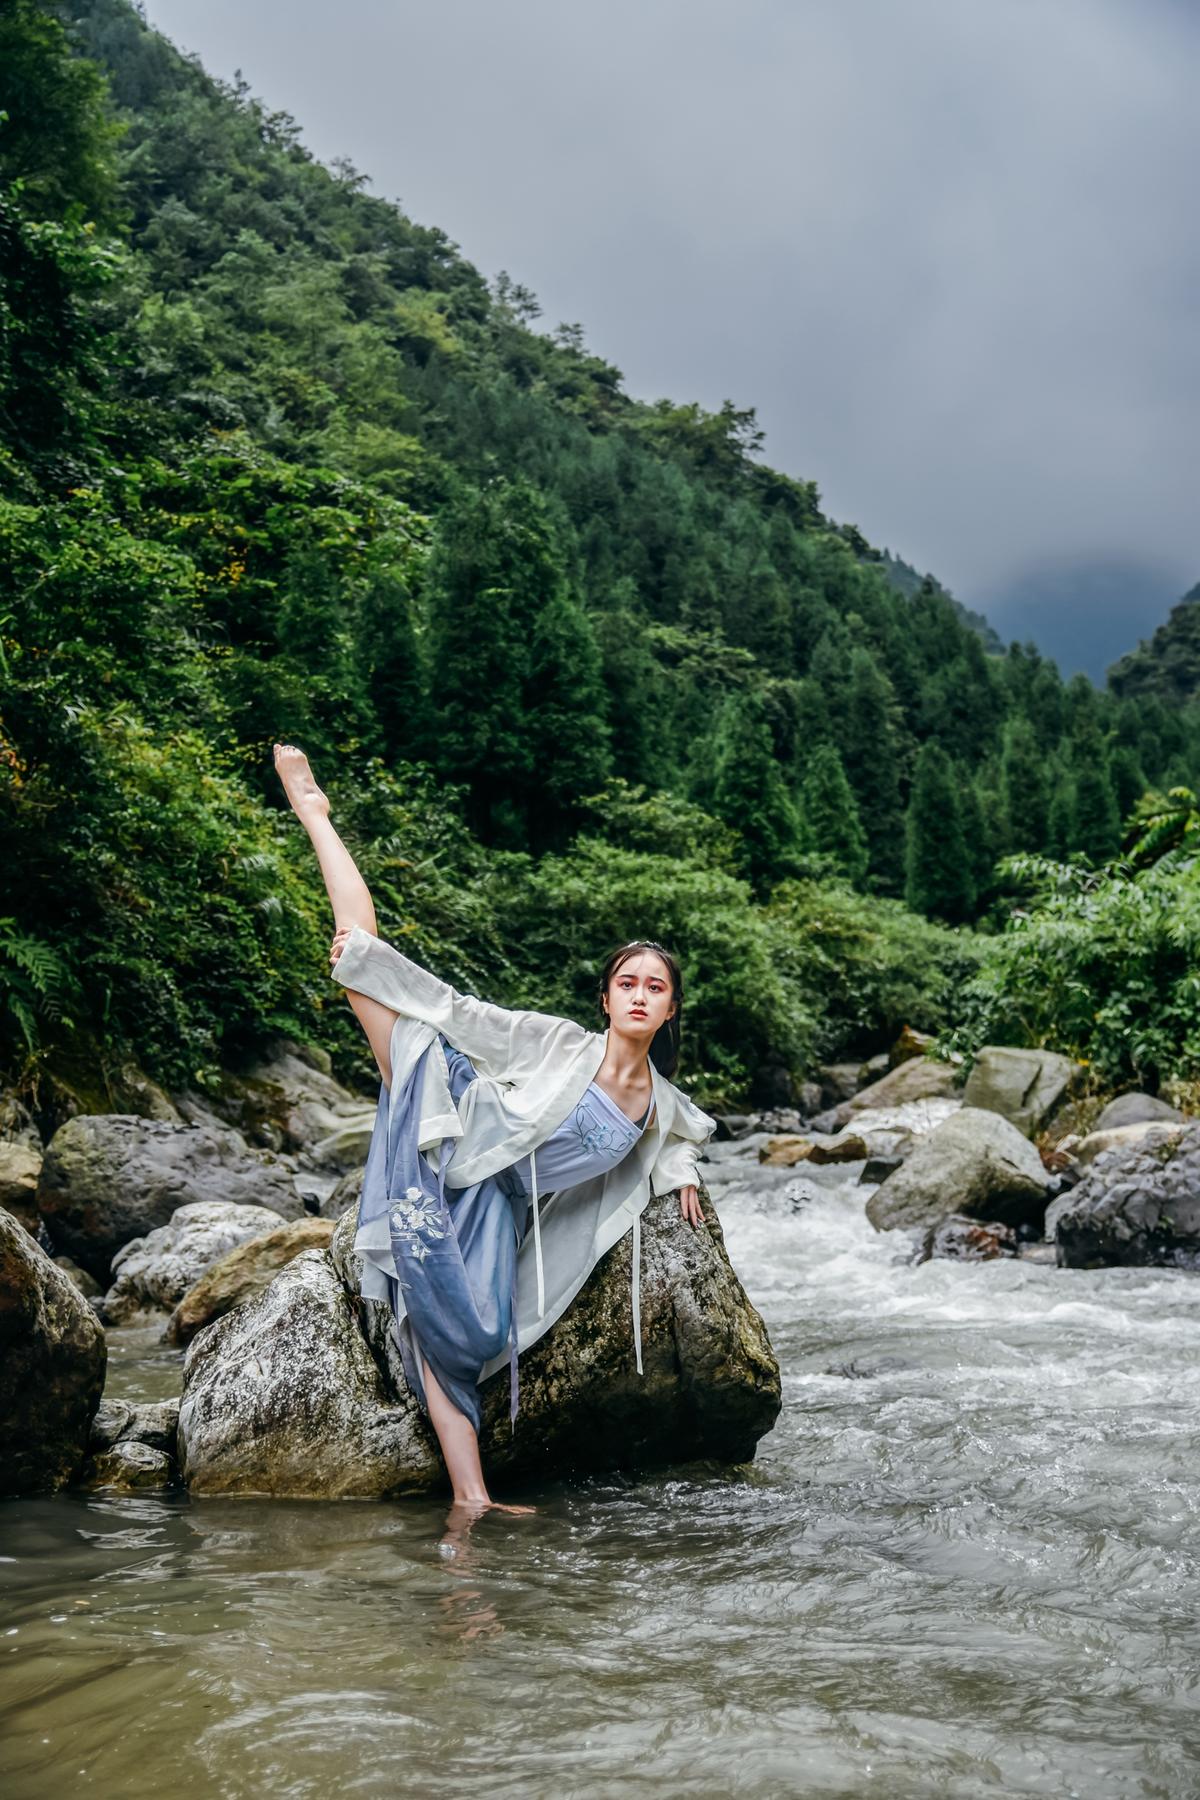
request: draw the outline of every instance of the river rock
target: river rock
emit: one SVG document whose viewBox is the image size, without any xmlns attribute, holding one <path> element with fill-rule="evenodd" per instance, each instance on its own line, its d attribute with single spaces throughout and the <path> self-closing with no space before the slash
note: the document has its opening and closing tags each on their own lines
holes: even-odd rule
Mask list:
<svg viewBox="0 0 1200 1800">
<path fill-rule="evenodd" d="M 759 1149 L 759 1160 L 763 1165 L 777 1167 L 790 1167 L 808 1158 L 813 1148 L 811 1139 L 794 1133 L 770 1137 Z"/>
<path fill-rule="evenodd" d="M 176 1399 L 157 1402 L 138 1403 L 106 1396 L 101 1402 L 91 1426 L 88 1447 L 93 1456 L 111 1448 L 121 1441 L 137 1441 L 174 1457 L 180 1402 Z"/>
<path fill-rule="evenodd" d="M 681 1220 L 675 1195 L 652 1198 L 643 1220 L 642 1316 L 644 1377 L 634 1367 L 629 1297 L 631 1243 L 628 1235 L 603 1257 L 567 1313 L 521 1359 L 521 1411 L 510 1433 L 507 1368 L 484 1383 L 483 1461 L 490 1478 L 523 1470 L 554 1478 L 570 1470 L 641 1466 L 700 1457 L 736 1462 L 747 1460 L 781 1408 L 780 1377 L 764 1326 L 729 1265 L 716 1215 L 701 1189 L 708 1231 L 695 1232 Z M 445 1488 L 445 1477 L 435 1436 L 404 1382 L 386 1307 L 359 1298 L 353 1215 L 343 1217 L 329 1256 L 309 1250 L 287 1265 L 264 1292 L 197 1335 L 186 1356 L 179 1439 L 192 1492 L 365 1498 Z"/>
<path fill-rule="evenodd" d="M 994 1221 L 977 1219 L 958 1214 L 953 1214 L 930 1227 L 926 1235 L 919 1260 L 942 1259 L 973 1261 L 1015 1256 L 1018 1250 L 1017 1234 L 1010 1226 Z"/>
<path fill-rule="evenodd" d="M 178 1208 L 167 1224 L 125 1245 L 113 1259 L 114 1282 L 102 1301 L 103 1318 L 108 1325 L 125 1322 L 138 1313 L 174 1309 L 213 1264 L 237 1247 L 276 1230 L 279 1215 L 266 1208 L 252 1205 L 242 1206 L 220 1201 L 201 1201 Z"/>
<path fill-rule="evenodd" d="M 79 1291 L 11 1214 L 0 1210 L 0 1495 L 54 1490 L 69 1481 L 83 1460 L 91 1421 L 103 1390 L 107 1354 L 103 1329 Z"/>
<path fill-rule="evenodd" d="M 165 1335 L 168 1341 L 185 1346 L 200 1329 L 265 1289 L 280 1269 L 306 1249 L 327 1249 L 335 1228 L 332 1219 L 308 1218 L 284 1224 L 238 1245 L 207 1267 L 196 1283 L 182 1297 L 171 1316 Z"/>
<path fill-rule="evenodd" d="M 310 1166 L 339 1173 L 364 1164 L 374 1123 L 377 1103 L 347 1090 L 330 1075 L 327 1055 L 313 1047 L 286 1043 L 242 1074 L 224 1074 L 218 1087 L 206 1094 L 204 1103 L 241 1132 L 250 1143 L 272 1151 L 293 1154 Z M 190 1095 L 185 1104 L 194 1105 L 196 1100 Z"/>
<path fill-rule="evenodd" d="M 1185 1116 L 1180 1110 L 1155 1097 L 1138 1091 L 1117 1096 L 1104 1107 L 1093 1128 L 1093 1134 L 1153 1121 L 1184 1122 Z"/>
<path fill-rule="evenodd" d="M 1069 1153 L 1076 1164 L 1086 1168 L 1106 1151 L 1130 1148 L 1144 1142 L 1160 1141 L 1169 1136 L 1175 1127 L 1171 1120 L 1161 1119 L 1150 1119 L 1101 1130 L 1095 1130 L 1082 1139 L 1064 1142 L 1059 1148 Z"/>
<path fill-rule="evenodd" d="M 917 1139 L 904 1163 L 881 1184 L 867 1204 L 867 1215 L 876 1229 L 927 1228 L 953 1213 L 1018 1225 L 1042 1219 L 1050 1183 L 1036 1150 L 1016 1127 L 995 1113 L 964 1106 L 925 1137 Z"/>
<path fill-rule="evenodd" d="M 861 1083 L 861 1062 L 846 1062 L 820 1066 L 816 1072 L 821 1088 L 823 1101 L 827 1107 L 835 1107 L 848 1100 L 856 1093 Z"/>
<path fill-rule="evenodd" d="M 103 1291 L 100 1283 L 70 1257 L 57 1255 L 52 1258 L 58 1268 L 71 1279 L 86 1299 L 99 1297 Z"/>
<path fill-rule="evenodd" d="M 260 1206 L 288 1219 L 304 1214 L 288 1167 L 268 1153 L 251 1149 L 237 1132 L 126 1115 L 84 1115 L 71 1119 L 57 1131 L 47 1150 L 38 1190 L 38 1207 L 59 1252 L 68 1254 L 102 1282 L 108 1279 L 113 1256 L 128 1241 L 167 1223 L 181 1206 L 202 1202 Z"/>
<path fill-rule="evenodd" d="M 1051 1051 L 990 1045 L 981 1049 L 969 1074 L 963 1096 L 965 1106 L 996 1113 L 1010 1121 L 1029 1138 L 1039 1131 L 1083 1072 L 1082 1065 Z"/>
<path fill-rule="evenodd" d="M 43 1147 L 40 1135 L 28 1111 L 12 1096 L 0 1097 L 0 1206 L 17 1218 L 25 1228 L 36 1234 L 38 1221 L 36 1191 L 43 1158 Z"/>
<path fill-rule="evenodd" d="M 924 1057 L 931 1049 L 935 1041 L 934 1036 L 905 1025 L 889 1051 L 888 1058 L 891 1067 L 895 1067 L 915 1057 Z"/>
<path fill-rule="evenodd" d="M 916 1101 L 961 1099 L 961 1095 L 955 1087 L 956 1065 L 922 1057 L 909 1059 L 859 1091 L 828 1114 L 812 1122 L 813 1126 L 836 1131 L 844 1128 L 865 1111 L 890 1112 L 900 1106 Z"/>
<path fill-rule="evenodd" d="M 1078 1184 L 1056 1201 L 1047 1216 L 1047 1231 L 1054 1230 L 1059 1266 L 1086 1268 L 1128 1264 L 1200 1269 L 1200 1123 L 1164 1127 L 1135 1144 L 1101 1152 Z"/>
<path fill-rule="evenodd" d="M 108 1449 L 102 1451 L 90 1459 L 81 1478 L 80 1485 L 89 1490 L 132 1492 L 161 1489 L 174 1485 L 178 1478 L 178 1466 L 171 1454 L 134 1439 L 122 1439 Z"/>
<path fill-rule="evenodd" d="M 362 1189 L 364 1169 L 360 1167 L 351 1171 L 340 1178 L 332 1191 L 321 1203 L 319 1217 L 336 1222 L 348 1210 L 357 1208 Z"/>
</svg>

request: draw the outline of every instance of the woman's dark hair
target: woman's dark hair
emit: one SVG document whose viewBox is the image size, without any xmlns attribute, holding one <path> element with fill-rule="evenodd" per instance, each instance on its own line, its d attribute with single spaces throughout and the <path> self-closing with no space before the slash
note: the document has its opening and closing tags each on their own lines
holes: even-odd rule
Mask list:
<svg viewBox="0 0 1200 1800">
<path fill-rule="evenodd" d="M 675 1007 L 673 1015 L 660 1026 L 650 1046 L 649 1056 L 657 1071 L 669 1079 L 678 1067 L 683 998 L 682 974 L 675 956 L 660 943 L 650 940 L 636 940 L 614 950 L 608 957 L 599 980 L 598 1003 L 602 1016 L 606 1017 L 603 1002 L 613 977 L 630 958 L 642 951 L 653 951 L 665 964 L 670 976 Z"/>
</svg>

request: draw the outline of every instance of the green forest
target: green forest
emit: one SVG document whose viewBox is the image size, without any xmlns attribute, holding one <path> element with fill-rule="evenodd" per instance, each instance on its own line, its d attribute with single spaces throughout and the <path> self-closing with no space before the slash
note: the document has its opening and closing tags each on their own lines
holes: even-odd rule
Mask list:
<svg viewBox="0 0 1200 1800">
<path fill-rule="evenodd" d="M 439 229 L 415 224 L 348 163 L 326 167 L 305 150 L 297 122 L 177 53 L 126 0 L 78 0 L 69 9 L 10 0 L 0 29 L 0 1068 L 36 1104 L 120 1105 L 136 1072 L 198 1090 L 281 1035 L 324 1045 L 346 1078 L 368 1079 L 367 1053 L 328 969 L 329 916 L 315 863 L 273 774 L 272 740 L 302 745 L 373 888 L 382 932 L 458 987 L 599 1024 L 595 979 L 612 944 L 646 934 L 678 951 L 686 982 L 680 1083 L 709 1106 L 777 1101 L 821 1059 L 873 1053 L 904 1023 L 939 1033 L 967 1056 L 983 1040 L 1046 1044 L 1085 1057 L 1105 1082 L 1186 1083 L 1200 1075 L 1194 859 L 1200 724 L 1191 682 L 1155 677 L 1148 648 L 1120 664 L 1107 693 L 994 632 L 941 588 L 823 513 L 817 483 L 768 468 L 753 407 L 634 400 L 576 322 L 549 327 L 532 292 L 504 272 L 489 283 Z"/>
</svg>

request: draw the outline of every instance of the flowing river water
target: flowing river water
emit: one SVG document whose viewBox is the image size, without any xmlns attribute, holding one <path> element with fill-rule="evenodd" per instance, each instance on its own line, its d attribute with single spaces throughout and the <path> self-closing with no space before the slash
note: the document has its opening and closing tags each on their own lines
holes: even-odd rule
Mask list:
<svg viewBox="0 0 1200 1800">
<path fill-rule="evenodd" d="M 502 1497 L 537 1501 L 532 1517 L 488 1515 L 453 1558 L 441 1548 L 443 1508 L 431 1502 L 333 1505 L 67 1494 L 0 1505 L 0 1791 L 10 1800 L 63 1792 L 111 1797 L 392 1795 L 687 1796 L 1191 1796 L 1200 1793 L 1200 1279 L 1171 1271 L 1063 1272 L 1040 1261 L 913 1264 L 910 1239 L 871 1230 L 855 1168 L 792 1175 L 725 1164 L 711 1181 L 735 1267 L 766 1320 L 784 1375 L 784 1412 L 752 1465 L 561 1481 Z M 145 1400 L 178 1391 L 179 1357 L 130 1332 L 114 1334 L 109 1390 Z"/>
</svg>

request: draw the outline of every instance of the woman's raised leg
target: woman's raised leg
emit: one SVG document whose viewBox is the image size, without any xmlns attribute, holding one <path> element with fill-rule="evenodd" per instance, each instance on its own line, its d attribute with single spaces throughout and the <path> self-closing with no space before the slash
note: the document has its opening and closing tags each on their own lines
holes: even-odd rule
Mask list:
<svg viewBox="0 0 1200 1800">
<path fill-rule="evenodd" d="M 292 744 L 274 744 L 274 763 L 292 808 L 312 840 L 334 915 L 335 931 L 358 926 L 377 936 L 376 916 L 370 892 L 353 859 L 331 822 L 329 800 L 316 783 L 306 755 Z M 368 1038 L 384 1081 L 391 1084 L 390 1057 L 391 1035 L 398 1014 L 378 1001 L 347 989 L 349 1001 Z"/>
</svg>

